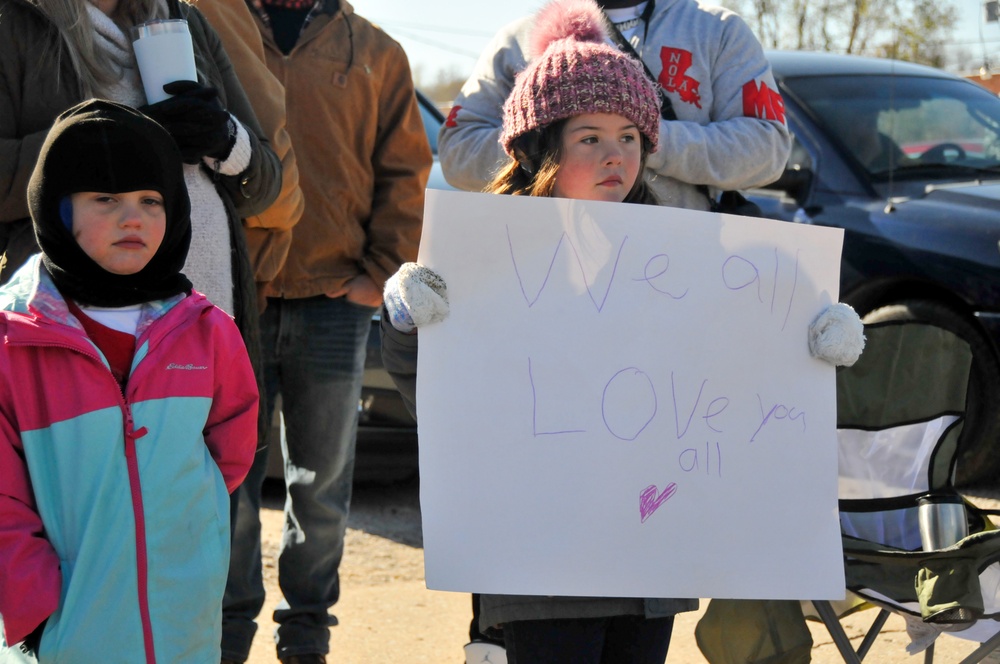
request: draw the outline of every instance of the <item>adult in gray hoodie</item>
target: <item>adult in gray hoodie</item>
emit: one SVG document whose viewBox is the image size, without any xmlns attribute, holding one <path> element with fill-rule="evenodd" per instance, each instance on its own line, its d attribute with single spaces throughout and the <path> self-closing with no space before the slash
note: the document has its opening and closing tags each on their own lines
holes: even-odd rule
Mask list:
<svg viewBox="0 0 1000 664">
<path fill-rule="evenodd" d="M 720 191 L 760 186 L 778 179 L 787 161 L 791 143 L 782 101 L 761 45 L 743 20 L 731 11 L 694 0 L 598 0 L 598 4 L 643 61 L 670 102 L 677 120 L 660 120 L 661 149 L 647 160 L 646 175 L 661 205 L 707 210 L 710 202 L 698 185 L 707 185 L 714 194 Z M 448 183 L 468 191 L 482 191 L 507 159 L 498 140 L 502 122 L 502 108 L 517 74 L 525 67 L 533 15 L 504 26 L 485 49 L 441 129 L 439 139 L 439 160 Z"/>
</svg>

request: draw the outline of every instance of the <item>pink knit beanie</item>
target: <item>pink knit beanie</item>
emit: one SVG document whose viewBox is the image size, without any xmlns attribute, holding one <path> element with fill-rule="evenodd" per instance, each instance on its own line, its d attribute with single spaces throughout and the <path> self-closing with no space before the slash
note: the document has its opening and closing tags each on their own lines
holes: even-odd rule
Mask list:
<svg viewBox="0 0 1000 664">
<path fill-rule="evenodd" d="M 634 122 L 641 133 L 649 140 L 654 151 L 658 143 L 659 103 L 657 92 L 640 63 L 607 43 L 607 30 L 603 13 L 593 0 L 553 0 L 538 13 L 530 40 L 528 56 L 529 64 L 516 78 L 513 88 L 504 105 L 503 125 L 500 140 L 506 152 L 513 157 L 512 143 L 520 136 L 560 120 L 587 113 L 608 113 L 622 116 Z"/>
</svg>

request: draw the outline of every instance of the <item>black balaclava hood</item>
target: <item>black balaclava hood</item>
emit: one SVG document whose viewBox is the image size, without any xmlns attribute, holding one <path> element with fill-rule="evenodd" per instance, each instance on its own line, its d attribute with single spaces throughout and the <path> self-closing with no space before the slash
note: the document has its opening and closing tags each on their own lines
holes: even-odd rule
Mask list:
<svg viewBox="0 0 1000 664">
<path fill-rule="evenodd" d="M 122 307 L 165 298 L 191 290 L 191 282 L 181 273 L 191 240 L 190 204 L 184 179 L 181 154 L 171 136 L 158 124 L 132 108 L 106 100 L 89 100 L 72 107 L 60 115 L 47 135 L 28 185 L 28 203 L 44 266 L 63 295 L 84 304 L 108 307 Z M 61 204 L 69 195 L 80 192 L 124 193 L 139 190 L 153 190 L 163 195 L 166 215 L 165 236 L 158 250 L 143 269 L 132 275 L 118 275 L 107 271 L 90 258 L 78 244 L 60 212 Z"/>
</svg>

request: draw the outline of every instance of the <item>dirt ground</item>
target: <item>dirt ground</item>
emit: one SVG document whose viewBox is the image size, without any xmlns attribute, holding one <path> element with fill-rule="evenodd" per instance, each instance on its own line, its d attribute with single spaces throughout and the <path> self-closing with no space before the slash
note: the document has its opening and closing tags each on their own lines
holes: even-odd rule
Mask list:
<svg viewBox="0 0 1000 664">
<path fill-rule="evenodd" d="M 390 486 L 356 486 L 341 572 L 342 598 L 334 610 L 341 624 L 331 629 L 331 664 L 425 663 L 462 664 L 471 611 L 469 595 L 427 590 L 424 585 L 418 482 L 414 480 Z M 276 663 L 271 615 L 280 597 L 276 575 L 276 556 L 281 533 L 283 493 L 279 485 L 266 488 L 265 508 L 262 512 L 264 568 L 267 599 L 249 660 L 250 664 Z M 881 664 L 918 664 L 924 656 L 909 656 L 904 649 L 909 640 L 900 618 L 892 616 L 865 661 Z M 695 644 L 694 628 L 708 602 L 702 599 L 700 611 L 678 616 L 666 664 L 708 664 Z M 958 662 L 978 645 L 946 634 L 937 640 L 936 657 L 937 662 Z M 817 664 L 842 662 L 830 638 L 820 623 L 810 625 L 814 642 L 812 661 Z M 843 622 L 856 648 L 862 635 L 875 616 L 875 611 L 865 611 Z M 974 495 L 972 500 L 984 507 L 1000 507 L 996 496 Z"/>
</svg>

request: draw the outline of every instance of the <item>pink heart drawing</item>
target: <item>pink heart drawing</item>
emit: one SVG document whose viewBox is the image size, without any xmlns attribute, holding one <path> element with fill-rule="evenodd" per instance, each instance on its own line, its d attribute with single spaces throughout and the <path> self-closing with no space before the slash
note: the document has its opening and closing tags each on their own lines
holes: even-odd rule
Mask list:
<svg viewBox="0 0 1000 664">
<path fill-rule="evenodd" d="M 676 492 L 677 487 L 676 483 L 669 483 L 659 495 L 656 485 L 651 485 L 647 487 L 640 493 L 639 508 L 642 523 L 650 516 L 667 500 Z"/>
</svg>

